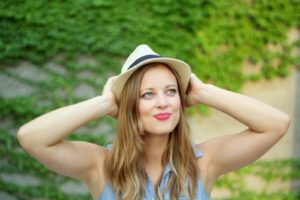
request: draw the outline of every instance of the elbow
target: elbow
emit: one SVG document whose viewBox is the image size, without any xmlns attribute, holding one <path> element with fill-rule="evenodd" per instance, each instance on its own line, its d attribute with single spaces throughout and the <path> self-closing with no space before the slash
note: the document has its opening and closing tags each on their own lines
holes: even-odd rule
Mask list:
<svg viewBox="0 0 300 200">
<path fill-rule="evenodd" d="M 278 121 L 277 126 L 275 131 L 282 137 L 283 136 L 286 134 L 291 124 L 291 120 L 290 116 L 286 115 L 288 114 L 283 114 L 279 120 Z"/>
<path fill-rule="evenodd" d="M 18 130 L 17 135 L 17 139 L 19 143 L 23 149 L 27 150 L 31 147 L 29 146 L 34 146 L 31 144 L 30 135 L 31 135 L 27 127 L 25 126 L 27 125 L 24 125 Z"/>
</svg>

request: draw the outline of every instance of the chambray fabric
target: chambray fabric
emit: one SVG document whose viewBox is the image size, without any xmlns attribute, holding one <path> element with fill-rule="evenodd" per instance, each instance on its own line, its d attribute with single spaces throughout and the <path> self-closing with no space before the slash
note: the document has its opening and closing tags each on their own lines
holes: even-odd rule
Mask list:
<svg viewBox="0 0 300 200">
<path fill-rule="evenodd" d="M 116 200 L 115 192 L 114 191 L 110 184 L 106 184 L 103 189 L 98 199 L 99 200 Z M 146 193 L 144 199 L 145 200 L 155 200 L 156 196 L 155 192 L 155 188 L 151 181 L 149 177 L 147 177 L 146 184 Z M 203 184 L 200 177 L 198 179 L 198 189 L 197 193 L 196 198 L 195 200 L 210 200 L 209 194 L 205 191 Z M 161 192 L 163 189 L 167 184 L 170 177 L 170 172 L 173 170 L 171 165 L 169 163 L 165 168 L 165 169 L 163 173 L 163 177 L 160 186 Z M 194 145 L 193 146 L 193 150 L 194 148 L 195 155 L 197 158 L 202 156 L 203 155 L 201 151 Z M 171 193 L 167 191 L 164 195 L 164 200 L 171 200 L 170 194 Z M 186 196 L 183 193 L 179 195 L 179 200 L 187 200 Z M 111 148 L 111 145 L 109 145 L 108 148 Z"/>
</svg>

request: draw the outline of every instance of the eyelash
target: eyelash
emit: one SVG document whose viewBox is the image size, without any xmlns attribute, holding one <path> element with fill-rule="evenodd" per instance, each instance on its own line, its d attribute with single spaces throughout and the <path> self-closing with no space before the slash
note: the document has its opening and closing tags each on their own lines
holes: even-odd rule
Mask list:
<svg viewBox="0 0 300 200">
<path fill-rule="evenodd" d="M 153 95 L 153 93 L 151 92 L 147 92 L 143 94 L 142 93 L 141 98 L 146 98 L 148 94 Z"/>
<path fill-rule="evenodd" d="M 147 98 L 147 96 L 148 94 L 153 95 L 153 92 L 147 92 L 143 94 L 142 93 L 141 98 Z M 170 92 L 172 92 L 172 95 L 177 93 L 177 90 L 175 89 L 169 89 L 168 88 L 167 93 Z"/>
<path fill-rule="evenodd" d="M 173 94 L 176 94 L 177 90 L 175 89 L 168 89 L 167 92 L 172 91 Z"/>
</svg>

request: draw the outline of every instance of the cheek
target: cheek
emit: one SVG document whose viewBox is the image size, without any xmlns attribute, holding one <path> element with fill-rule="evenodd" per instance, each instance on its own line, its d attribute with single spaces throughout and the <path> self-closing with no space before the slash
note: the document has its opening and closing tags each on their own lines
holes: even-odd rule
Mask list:
<svg viewBox="0 0 300 200">
<path fill-rule="evenodd" d="M 176 99 L 173 103 L 173 107 L 175 116 L 175 119 L 178 123 L 180 116 L 181 105 L 180 98 L 179 97 L 177 98 Z"/>
<path fill-rule="evenodd" d="M 178 95 L 176 98 L 172 99 L 171 103 L 174 110 L 174 111 L 177 110 L 175 111 L 180 111 L 181 105 L 180 97 Z"/>
<path fill-rule="evenodd" d="M 141 117 L 144 117 L 150 114 L 151 108 L 151 104 L 150 106 L 149 102 L 144 102 L 146 101 L 141 100 L 139 104 L 139 113 Z"/>
<path fill-rule="evenodd" d="M 148 131 L 149 129 L 149 125 L 151 128 L 151 121 L 150 119 L 152 115 L 151 114 L 151 104 L 148 103 L 150 102 L 146 102 L 140 101 L 139 106 L 139 110 L 141 126 L 144 128 L 141 128 L 145 131 Z"/>
</svg>

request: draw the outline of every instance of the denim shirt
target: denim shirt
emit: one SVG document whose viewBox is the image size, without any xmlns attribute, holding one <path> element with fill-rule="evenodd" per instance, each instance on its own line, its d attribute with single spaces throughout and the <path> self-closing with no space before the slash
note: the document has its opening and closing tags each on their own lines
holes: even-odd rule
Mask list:
<svg viewBox="0 0 300 200">
<path fill-rule="evenodd" d="M 104 188 L 99 197 L 98 200 L 116 200 L 115 192 L 110 184 L 105 184 Z M 146 191 L 145 195 L 144 200 L 155 200 L 156 198 L 155 188 L 151 181 L 149 177 L 147 175 L 146 184 Z M 202 181 L 200 177 L 198 177 L 198 187 L 196 196 L 195 200 L 210 200 L 209 194 L 205 191 Z M 163 189 L 167 184 L 170 177 L 171 171 L 173 170 L 171 164 L 168 164 L 165 168 L 163 173 L 163 177 L 160 184 L 160 190 L 162 191 Z M 201 151 L 194 145 L 193 146 L 196 158 L 198 158 L 202 156 L 203 155 Z M 164 200 L 169 200 L 171 199 L 169 190 L 164 195 Z M 187 198 L 182 192 L 179 196 L 179 200 L 186 200 Z"/>
</svg>

